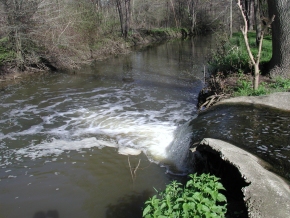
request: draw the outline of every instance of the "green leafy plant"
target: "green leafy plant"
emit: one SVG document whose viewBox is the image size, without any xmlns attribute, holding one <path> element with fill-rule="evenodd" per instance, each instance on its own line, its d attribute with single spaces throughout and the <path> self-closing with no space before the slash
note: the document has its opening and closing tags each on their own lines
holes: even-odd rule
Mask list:
<svg viewBox="0 0 290 218">
<path fill-rule="evenodd" d="M 219 181 L 219 178 L 209 174 L 203 174 L 199 176 L 196 174 L 191 174 L 190 177 L 191 178 L 187 183 L 185 187 L 182 187 L 182 184 L 175 181 L 171 182 L 166 188 L 164 192 L 159 193 L 151 198 L 145 202 L 146 207 L 143 211 L 143 217 L 148 218 L 177 218 L 181 217 L 188 218 L 193 217 L 204 218 L 224 217 L 226 213 L 227 209 L 226 198 L 220 191 L 225 190 L 223 186 Z"/>
<path fill-rule="evenodd" d="M 279 78 L 276 78 L 274 83 L 270 85 L 272 86 L 269 87 L 283 91 L 286 91 L 290 89 L 290 79 L 286 79 L 281 77 L 277 77 Z"/>
<path fill-rule="evenodd" d="M 236 91 L 234 92 L 234 96 L 256 96 L 265 95 L 271 92 L 267 88 L 265 83 L 261 83 L 258 88 L 257 90 L 253 90 L 253 87 L 252 82 L 247 80 L 242 77 L 236 82 L 238 83 L 238 87 Z"/>
</svg>

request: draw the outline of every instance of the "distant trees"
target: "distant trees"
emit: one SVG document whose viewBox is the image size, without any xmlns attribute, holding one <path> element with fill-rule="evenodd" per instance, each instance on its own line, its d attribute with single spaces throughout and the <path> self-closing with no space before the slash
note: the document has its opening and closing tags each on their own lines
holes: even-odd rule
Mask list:
<svg viewBox="0 0 290 218">
<path fill-rule="evenodd" d="M 197 20 L 196 22 L 197 10 L 198 0 L 188 0 L 187 2 L 188 10 L 189 18 L 191 25 L 190 24 L 190 29 L 192 33 L 194 32 L 196 27 L 196 24 Z"/>
<path fill-rule="evenodd" d="M 118 10 L 120 22 L 121 28 L 121 32 L 125 39 L 126 38 L 127 38 L 129 30 L 130 30 L 131 24 L 132 8 L 131 4 L 131 0 L 114 0 L 116 1 L 116 5 Z"/>
<path fill-rule="evenodd" d="M 136 29 L 141 28 L 149 29 L 152 28 L 165 28 L 169 27 L 180 28 L 187 28 L 191 33 L 202 32 L 218 26 L 219 22 L 224 23 L 220 20 L 226 20 L 228 4 L 228 0 L 217 0 L 213 1 L 205 0 L 153 0 L 114 0 L 115 2 L 119 17 L 122 35 L 126 38 L 130 28 Z"/>
<path fill-rule="evenodd" d="M 141 0 L 37 0 L 0 0 L 0 9 L 1 13 L 0 22 L 1 26 L 0 31 L 1 40 L 4 36 L 8 39 L 9 49 L 14 51 L 15 61 L 14 65 L 20 70 L 24 70 L 32 66 L 40 66 L 39 61 L 46 59 L 46 61 L 52 62 L 65 67 L 74 67 L 76 62 L 93 58 L 97 55 L 100 48 L 107 47 L 107 53 L 114 53 L 114 49 L 118 49 L 119 44 L 116 40 L 120 34 L 127 39 L 134 30 L 143 29 L 166 28 L 186 28 L 192 33 L 199 33 L 214 29 L 226 28 L 228 21 L 228 0 Z M 112 46 L 106 46 L 111 43 L 115 44 Z"/>
<path fill-rule="evenodd" d="M 15 59 L 17 67 L 21 70 L 24 70 L 25 64 L 30 63 L 37 61 L 32 58 L 33 54 L 31 52 L 30 47 L 33 47 L 33 41 L 29 34 L 33 31 L 34 23 L 32 18 L 36 12 L 41 1 L 42 0 L 0 0 L 4 14 L 5 32 L 8 38 L 9 45 L 15 53 L 16 57 Z"/>
</svg>

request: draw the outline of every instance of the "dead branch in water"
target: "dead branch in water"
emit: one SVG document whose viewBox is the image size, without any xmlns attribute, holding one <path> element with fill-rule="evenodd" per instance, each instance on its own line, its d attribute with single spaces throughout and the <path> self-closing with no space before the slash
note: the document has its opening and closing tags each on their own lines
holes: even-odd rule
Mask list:
<svg viewBox="0 0 290 218">
<path fill-rule="evenodd" d="M 203 107 L 208 108 L 221 100 L 228 97 L 228 95 L 224 94 L 219 94 L 221 95 L 214 94 L 216 95 L 212 95 L 206 98 L 206 101 L 201 105 L 199 109 L 202 109 Z"/>
<path fill-rule="evenodd" d="M 130 170 L 131 175 L 133 183 L 134 183 L 137 176 L 137 174 L 136 174 L 138 169 L 140 165 L 141 159 L 139 159 L 138 165 L 134 168 L 131 167 L 130 159 L 129 158 L 129 154 L 128 157 L 128 163 Z"/>
</svg>

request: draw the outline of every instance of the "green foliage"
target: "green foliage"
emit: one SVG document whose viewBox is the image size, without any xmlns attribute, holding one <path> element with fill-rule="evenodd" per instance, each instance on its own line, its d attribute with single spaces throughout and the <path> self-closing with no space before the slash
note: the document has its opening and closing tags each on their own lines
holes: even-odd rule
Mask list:
<svg viewBox="0 0 290 218">
<path fill-rule="evenodd" d="M 276 78 L 274 83 L 270 85 L 270 87 L 278 90 L 279 91 L 286 91 L 290 90 L 290 79 L 286 79 L 281 77 L 278 77 Z"/>
<path fill-rule="evenodd" d="M 257 90 L 253 90 L 253 87 L 252 82 L 247 79 L 243 74 L 239 74 L 239 79 L 237 82 L 238 85 L 236 89 L 233 94 L 235 96 L 257 96 L 264 95 L 276 92 L 281 92 L 290 91 L 290 79 L 282 78 L 283 77 L 278 77 L 272 82 L 264 83 L 260 83 L 260 84 Z"/>
<path fill-rule="evenodd" d="M 245 78 L 241 77 L 242 78 L 237 81 L 238 85 L 237 90 L 236 89 L 233 95 L 236 96 L 256 96 L 265 95 L 270 93 L 270 90 L 267 89 L 265 83 L 261 83 L 258 88 L 259 89 L 255 90 L 253 89 L 253 85 L 251 81 L 246 80 Z"/>
<path fill-rule="evenodd" d="M 167 186 L 164 192 L 159 193 L 159 199 L 157 195 L 155 195 L 152 198 L 145 202 L 146 207 L 143 211 L 143 217 L 148 218 L 177 218 L 182 217 L 187 218 L 192 217 L 201 218 L 206 217 L 204 218 L 224 217 L 226 212 L 226 197 L 220 193 L 221 190 L 225 190 L 223 186 L 219 181 L 219 178 L 212 175 L 207 174 L 203 174 L 199 176 L 196 174 L 192 174 L 189 180 L 184 188 L 182 188 L 182 184 L 175 181 L 168 185 Z"/>
<path fill-rule="evenodd" d="M 15 55 L 15 54 L 12 50 L 7 48 L 8 41 L 7 37 L 3 37 L 5 38 L 0 39 L 0 65 L 4 64 L 2 63 L 8 62 L 14 59 Z"/>
<path fill-rule="evenodd" d="M 233 34 L 233 37 L 225 42 L 212 56 L 210 62 L 209 62 L 214 71 L 221 71 L 225 73 L 233 71 L 236 72 L 240 70 L 244 72 L 251 71 L 252 69 L 242 33 L 238 32 Z M 272 53 L 272 41 L 270 36 L 264 37 L 262 50 L 260 63 L 263 64 L 267 62 L 271 59 Z M 249 43 L 253 54 L 255 58 L 258 52 L 258 48 L 256 45 L 256 36 L 255 32 L 249 32 L 248 35 Z"/>
</svg>

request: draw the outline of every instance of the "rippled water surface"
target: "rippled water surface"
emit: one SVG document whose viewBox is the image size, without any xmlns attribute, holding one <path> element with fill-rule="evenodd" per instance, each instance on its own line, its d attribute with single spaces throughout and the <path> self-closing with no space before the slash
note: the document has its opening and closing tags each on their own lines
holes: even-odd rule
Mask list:
<svg viewBox="0 0 290 218">
<path fill-rule="evenodd" d="M 154 192 L 153 188 L 162 189 L 172 178 L 165 174 L 166 169 L 154 164 L 160 162 L 166 157 L 166 149 L 174 138 L 174 130 L 191 118 L 196 112 L 197 93 L 201 90 L 204 65 L 204 57 L 210 47 L 209 40 L 197 38 L 191 41 L 182 41 L 170 42 L 135 52 L 129 55 L 115 58 L 96 63 L 93 67 L 84 68 L 72 74 L 55 74 L 35 77 L 1 90 L 0 121 L 0 217 L 10 218 L 21 217 L 40 217 L 58 214 L 60 218 L 77 217 L 123 217 L 127 213 L 135 214 L 127 217 L 140 217 L 140 208 L 144 200 Z"/>
<path fill-rule="evenodd" d="M 215 107 L 214 109 L 200 114 L 198 118 L 191 121 L 190 127 L 193 133 L 193 141 L 199 141 L 206 137 L 220 139 L 229 142 L 254 154 L 271 164 L 271 170 L 279 174 L 290 181 L 290 175 L 289 171 L 290 167 L 290 112 L 282 111 L 268 107 L 248 105 L 241 105 L 227 104 Z"/>
</svg>

